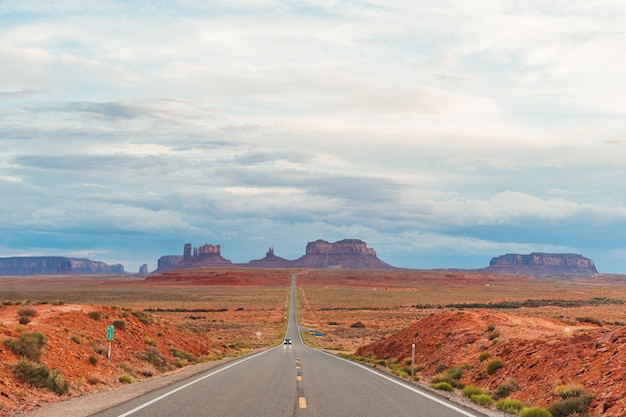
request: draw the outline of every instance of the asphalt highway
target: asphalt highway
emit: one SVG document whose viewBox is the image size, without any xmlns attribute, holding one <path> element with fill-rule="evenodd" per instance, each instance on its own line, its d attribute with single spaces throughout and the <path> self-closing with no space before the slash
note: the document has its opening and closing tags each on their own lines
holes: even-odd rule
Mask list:
<svg viewBox="0 0 626 417">
<path fill-rule="evenodd" d="M 373 369 L 306 346 L 302 342 L 297 322 L 295 275 L 292 279 L 292 288 L 289 318 L 286 336 L 292 339 L 292 344 L 284 344 L 229 363 L 208 372 L 155 391 L 93 415 L 99 417 L 164 417 L 168 416 L 187 417 L 247 417 L 256 416 L 279 417 L 307 416 L 312 417 L 372 417 L 376 416 L 413 417 L 482 417 L 483 415 L 450 403 L 428 392 L 421 391 L 413 385 Z"/>
</svg>

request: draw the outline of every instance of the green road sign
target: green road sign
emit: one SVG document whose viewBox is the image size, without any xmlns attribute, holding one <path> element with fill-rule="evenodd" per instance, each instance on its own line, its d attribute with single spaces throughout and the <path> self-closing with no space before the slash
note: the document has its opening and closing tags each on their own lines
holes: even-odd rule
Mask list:
<svg viewBox="0 0 626 417">
<path fill-rule="evenodd" d="M 107 329 L 107 340 L 111 341 L 112 339 L 113 341 L 114 333 L 114 327 L 113 325 L 109 325 Z"/>
</svg>

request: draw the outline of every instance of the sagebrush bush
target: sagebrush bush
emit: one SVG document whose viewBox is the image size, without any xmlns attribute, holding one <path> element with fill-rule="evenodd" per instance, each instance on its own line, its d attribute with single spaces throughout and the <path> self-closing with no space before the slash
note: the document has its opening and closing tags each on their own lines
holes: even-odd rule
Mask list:
<svg viewBox="0 0 626 417">
<path fill-rule="evenodd" d="M 475 403 L 479 405 L 487 407 L 491 406 L 494 402 L 492 398 L 489 395 L 485 394 L 476 394 L 470 396 L 470 400 Z"/>
<path fill-rule="evenodd" d="M 489 375 L 493 375 L 496 371 L 504 366 L 502 361 L 499 359 L 494 359 L 489 362 L 488 363 L 486 367 L 486 371 Z"/>
<path fill-rule="evenodd" d="M 98 358 L 96 356 L 90 355 L 88 359 L 90 364 L 94 366 L 96 366 L 98 362 Z"/>
<path fill-rule="evenodd" d="M 529 408 L 523 408 L 521 412 L 520 413 L 520 417 L 553 417 L 551 413 L 546 409 L 539 407 L 531 407 Z"/>
<path fill-rule="evenodd" d="M 147 362 L 152 365 L 156 368 L 161 369 L 165 369 L 167 366 L 167 360 L 157 348 L 153 347 L 146 352 L 140 352 L 137 354 L 138 358 Z"/>
<path fill-rule="evenodd" d="M 454 390 L 454 389 L 449 383 L 445 382 L 438 382 L 434 383 L 431 383 L 431 387 L 435 389 L 451 392 L 455 391 Z"/>
<path fill-rule="evenodd" d="M 363 328 L 367 327 L 360 321 L 358 321 L 356 322 L 351 324 L 350 327 L 353 328 Z"/>
<path fill-rule="evenodd" d="M 123 375 L 122 375 L 118 378 L 119 382 L 126 384 L 128 384 L 132 383 L 133 379 L 130 375 L 125 375 L 127 374 Z"/>
<path fill-rule="evenodd" d="M 508 396 L 513 392 L 517 390 L 517 381 L 514 379 L 510 379 L 510 380 L 502 384 L 497 387 L 494 394 L 497 400 L 498 399 L 504 398 Z"/>
<path fill-rule="evenodd" d="M 480 353 L 478 358 L 482 363 L 485 360 L 490 357 L 490 353 L 488 351 L 484 351 Z"/>
<path fill-rule="evenodd" d="M 37 315 L 37 312 L 35 308 L 30 305 L 23 305 L 18 311 L 18 316 L 22 316 L 33 317 Z"/>
<path fill-rule="evenodd" d="M 5 339 L 4 344 L 16 354 L 24 358 L 34 362 L 38 362 L 43 354 L 43 349 L 47 342 L 46 336 L 44 334 L 37 332 L 32 332 L 28 333 L 24 333 L 21 335 L 19 340 L 13 339 Z"/>
<path fill-rule="evenodd" d="M 122 331 L 124 331 L 126 326 L 126 324 L 124 320 L 114 320 L 113 322 L 113 326 L 118 329 Z"/>
<path fill-rule="evenodd" d="M 513 399 L 502 399 L 497 401 L 495 405 L 497 409 L 511 414 L 517 414 L 524 408 L 524 404 L 521 401 Z"/>
<path fill-rule="evenodd" d="M 593 397 L 589 395 L 581 395 L 583 396 L 569 398 L 559 401 L 551 405 L 548 409 L 553 416 L 554 417 L 566 417 L 572 415 L 576 413 L 582 413 L 588 410 L 589 405 L 593 399 Z"/>
<path fill-rule="evenodd" d="M 100 321 L 102 317 L 103 313 L 103 312 L 99 310 L 94 310 L 96 311 L 89 311 L 91 312 L 87 313 L 88 317 L 96 321 Z"/>
<path fill-rule="evenodd" d="M 554 387 L 553 394 L 560 396 L 562 399 L 566 399 L 580 396 L 583 392 L 583 387 L 579 385 L 562 385 Z"/>
<path fill-rule="evenodd" d="M 477 395 L 486 393 L 482 390 L 482 389 L 473 385 L 469 385 L 462 389 L 462 395 L 469 398 L 473 395 Z"/>
<path fill-rule="evenodd" d="M 15 375 L 21 380 L 29 384 L 39 388 L 45 388 L 59 395 L 65 394 L 69 392 L 69 384 L 68 382 L 59 371 L 51 370 L 45 366 L 25 359 L 18 362 L 12 368 Z"/>
<path fill-rule="evenodd" d="M 174 347 L 170 347 L 170 351 L 173 356 L 177 358 L 183 359 L 192 364 L 196 364 L 202 362 L 203 362 L 202 358 L 190 353 L 180 349 L 178 349 Z"/>
</svg>

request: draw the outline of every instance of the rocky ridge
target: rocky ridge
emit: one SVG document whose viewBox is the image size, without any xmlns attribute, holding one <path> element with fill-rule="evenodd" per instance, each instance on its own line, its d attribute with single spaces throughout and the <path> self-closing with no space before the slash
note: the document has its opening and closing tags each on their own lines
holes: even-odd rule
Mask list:
<svg viewBox="0 0 626 417">
<path fill-rule="evenodd" d="M 65 274 L 124 274 L 124 266 L 120 264 L 110 265 L 102 262 L 85 259 L 51 256 L 43 256 L 41 257 L 14 257 L 0 258 L 0 276 L 13 275 L 17 276 L 36 275 Z"/>
<path fill-rule="evenodd" d="M 275 255 L 274 250 L 271 246 L 264 258 L 251 261 L 247 263 L 236 264 L 222 257 L 220 245 L 211 245 L 207 244 L 193 249 L 190 243 L 184 245 L 183 256 L 170 255 L 161 257 L 158 262 L 158 268 L 156 272 L 160 273 L 175 269 L 184 269 L 208 266 L 229 266 L 267 268 L 326 268 L 349 269 L 393 269 L 394 267 L 378 259 L 374 249 L 367 247 L 366 242 L 358 239 L 346 239 L 332 243 L 322 240 L 307 243 L 305 255 L 295 260 L 289 260 Z"/>
<path fill-rule="evenodd" d="M 590 275 L 598 273 L 593 260 L 586 258 L 579 254 L 557 254 L 533 252 L 528 255 L 512 254 L 508 254 L 496 257 L 491 259 L 489 267 L 482 270 L 481 272 L 507 274 L 536 276 L 573 274 L 578 275 Z"/>
</svg>

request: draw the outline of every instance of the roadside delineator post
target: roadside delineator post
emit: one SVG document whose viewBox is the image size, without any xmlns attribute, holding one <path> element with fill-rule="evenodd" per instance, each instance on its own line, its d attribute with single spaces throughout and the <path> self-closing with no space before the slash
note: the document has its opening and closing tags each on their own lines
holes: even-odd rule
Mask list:
<svg viewBox="0 0 626 417">
<path fill-rule="evenodd" d="M 411 366 L 411 378 L 414 379 L 415 375 L 414 363 L 415 351 L 415 343 L 413 343 L 412 346 Z"/>
</svg>

